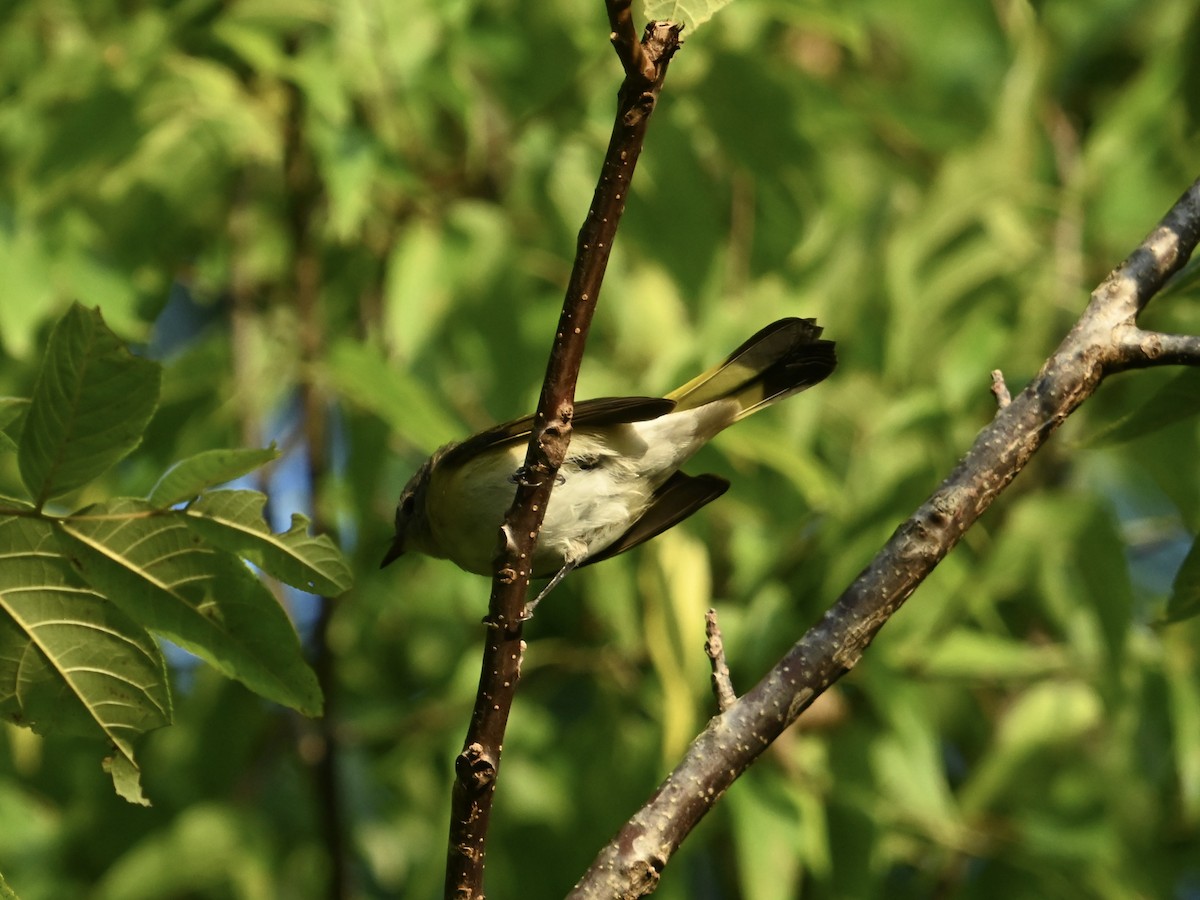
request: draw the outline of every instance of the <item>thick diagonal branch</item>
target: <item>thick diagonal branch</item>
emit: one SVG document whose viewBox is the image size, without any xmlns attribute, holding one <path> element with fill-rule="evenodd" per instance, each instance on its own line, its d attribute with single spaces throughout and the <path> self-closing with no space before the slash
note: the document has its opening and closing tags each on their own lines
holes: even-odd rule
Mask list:
<svg viewBox="0 0 1200 900">
<path fill-rule="evenodd" d="M 627 73 L 619 92 L 616 119 L 592 204 L 579 235 L 575 260 L 547 369 L 524 467 L 513 504 L 505 517 L 491 596 L 479 688 L 464 747 L 456 761 L 445 894 L 446 898 L 482 898 L 486 837 L 506 726 L 517 683 L 523 651 L 522 616 L 536 541 L 558 468 L 562 464 L 570 438 L 575 386 L 587 336 L 610 251 L 648 125 L 671 57 L 678 46 L 678 28 L 654 24 L 648 27 L 637 54 L 627 51 L 620 54 Z M 640 70 L 630 66 L 635 57 L 649 66 Z M 620 13 L 609 13 L 615 23 Z"/>
<path fill-rule="evenodd" d="M 886 545 L 822 618 L 750 692 L 709 722 L 674 771 L 601 852 L 570 895 L 574 898 L 633 898 L 652 892 L 666 863 L 688 833 L 735 780 L 816 697 L 856 664 L 876 634 L 1065 419 L 1096 390 L 1105 375 L 1139 363 L 1127 340 L 1144 305 L 1186 261 L 1200 239 L 1200 184 L 1197 180 L 1135 252 L 1097 288 L 1081 318 L 1027 388 L 1001 408 L 943 484 L 894 534 Z M 1195 344 L 1189 339 L 1169 342 L 1184 362 Z"/>
</svg>

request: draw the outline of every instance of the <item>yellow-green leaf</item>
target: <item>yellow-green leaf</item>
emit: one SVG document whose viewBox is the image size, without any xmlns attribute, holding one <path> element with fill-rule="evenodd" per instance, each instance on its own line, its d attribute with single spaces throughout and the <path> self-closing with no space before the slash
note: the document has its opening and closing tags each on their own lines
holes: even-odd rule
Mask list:
<svg viewBox="0 0 1200 900">
<path fill-rule="evenodd" d="M 87 508 L 57 523 L 87 580 L 137 621 L 204 659 L 224 674 L 240 681 L 262 696 L 310 715 L 321 712 L 321 695 L 314 673 L 305 662 L 295 630 L 279 602 L 237 556 L 210 545 L 189 527 L 183 512 L 158 510 L 141 500 L 118 499 Z"/>
<path fill-rule="evenodd" d="M 279 580 L 303 590 L 328 596 L 335 596 L 350 588 L 352 577 L 343 555 L 326 535 L 313 536 L 308 533 L 309 520 L 304 515 L 294 513 L 289 531 L 273 533 L 263 517 L 267 496 L 255 491 L 220 490 L 206 493 L 186 509 L 187 519 L 196 532 L 217 546 L 243 556 Z"/>
<path fill-rule="evenodd" d="M 141 734 L 169 723 L 171 715 L 165 665 L 158 647 L 151 636 L 102 595 L 79 581 L 59 546 L 50 523 L 23 517 L 0 518 L 0 545 L 8 548 L 0 568 L 0 712 L 6 719 L 44 734 L 74 734 L 102 738 L 112 746 L 124 796 L 140 795 L 132 742 Z"/>
</svg>

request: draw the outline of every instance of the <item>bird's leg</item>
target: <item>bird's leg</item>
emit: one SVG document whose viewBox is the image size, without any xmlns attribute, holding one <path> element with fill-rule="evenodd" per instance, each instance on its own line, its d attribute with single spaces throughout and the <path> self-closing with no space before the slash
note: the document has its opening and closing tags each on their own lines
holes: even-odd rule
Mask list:
<svg viewBox="0 0 1200 900">
<path fill-rule="evenodd" d="M 563 579 L 569 573 L 576 567 L 577 561 L 568 561 L 562 567 L 551 579 L 548 583 L 532 601 L 527 602 L 522 612 L 522 620 L 526 621 L 532 618 L 535 608 Z"/>
</svg>

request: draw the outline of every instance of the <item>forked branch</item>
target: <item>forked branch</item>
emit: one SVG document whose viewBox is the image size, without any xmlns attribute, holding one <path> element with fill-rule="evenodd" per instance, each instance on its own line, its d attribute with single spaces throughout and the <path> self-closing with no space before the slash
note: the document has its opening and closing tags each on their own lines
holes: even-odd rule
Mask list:
<svg viewBox="0 0 1200 900">
<path fill-rule="evenodd" d="M 736 779 L 819 695 L 857 663 L 870 641 L 1067 417 L 1095 392 L 1105 375 L 1131 368 L 1200 361 L 1200 337 L 1147 333 L 1137 327 L 1137 316 L 1168 278 L 1185 264 L 1200 238 L 1200 180 L 1194 183 L 1143 243 L 1095 290 L 1084 313 L 1032 382 L 1007 404 L 1001 394 L 996 415 L 946 480 L 912 516 L 900 525 L 886 545 L 820 620 L 751 691 L 714 717 L 689 748 L 683 760 L 609 844 L 603 848 L 570 896 L 574 898 L 634 898 L 652 892 L 665 865 L 686 836 Z"/>
</svg>

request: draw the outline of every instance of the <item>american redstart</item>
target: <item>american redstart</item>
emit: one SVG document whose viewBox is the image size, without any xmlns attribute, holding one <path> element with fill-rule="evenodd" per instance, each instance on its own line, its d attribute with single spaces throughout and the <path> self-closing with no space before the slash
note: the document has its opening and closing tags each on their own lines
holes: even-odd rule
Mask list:
<svg viewBox="0 0 1200 900">
<path fill-rule="evenodd" d="M 568 452 L 551 495 L 533 558 L 532 578 L 554 576 L 537 601 L 573 569 L 615 556 L 671 528 L 726 491 L 730 483 L 715 475 L 688 476 L 678 469 L 718 432 L 754 412 L 822 381 L 836 368 L 835 343 L 820 339 L 822 329 L 811 319 L 786 318 L 768 325 L 737 348 L 725 360 L 663 398 L 641 397 L 600 398 L 575 404 Z M 409 550 L 451 560 L 466 571 L 492 575 L 502 517 L 512 503 L 534 418 L 528 415 L 439 448 L 412 477 L 400 495 L 395 517 L 395 538 L 380 566 L 385 566 Z"/>
</svg>

